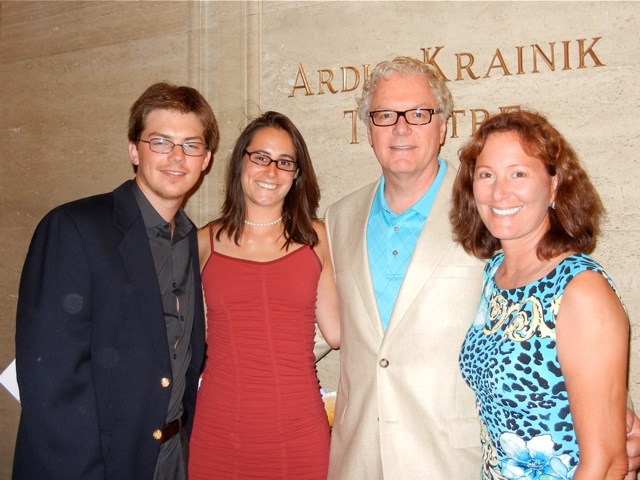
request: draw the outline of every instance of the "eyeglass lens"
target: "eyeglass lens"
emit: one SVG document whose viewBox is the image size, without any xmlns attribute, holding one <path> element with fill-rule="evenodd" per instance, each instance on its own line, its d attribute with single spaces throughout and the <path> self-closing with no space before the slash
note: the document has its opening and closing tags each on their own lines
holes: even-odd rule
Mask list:
<svg viewBox="0 0 640 480">
<path fill-rule="evenodd" d="M 167 139 L 161 138 L 153 138 L 150 140 L 139 140 L 149 144 L 150 149 L 156 153 L 167 154 L 173 151 L 176 145 L 181 147 L 185 155 L 192 156 L 203 156 L 206 152 L 206 147 L 203 143 L 195 142 L 186 142 L 182 144 L 177 144 Z"/>
<path fill-rule="evenodd" d="M 264 167 L 268 167 L 271 163 L 275 163 L 277 168 L 281 170 L 291 172 L 297 170 L 297 162 L 292 160 L 284 159 L 280 159 L 276 160 L 260 152 L 252 152 L 244 151 L 249 157 L 250 161 L 256 164 Z"/>
<path fill-rule="evenodd" d="M 433 113 L 439 113 L 439 110 L 433 109 L 412 109 L 404 111 L 385 110 L 369 112 L 375 126 L 391 126 L 396 124 L 401 115 L 408 123 L 414 125 L 425 125 L 431 123 Z"/>
</svg>

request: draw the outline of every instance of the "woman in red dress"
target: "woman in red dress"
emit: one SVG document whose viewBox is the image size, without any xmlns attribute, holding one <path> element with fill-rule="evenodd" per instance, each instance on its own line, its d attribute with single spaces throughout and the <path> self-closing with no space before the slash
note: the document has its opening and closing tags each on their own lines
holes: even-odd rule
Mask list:
<svg viewBox="0 0 640 480">
<path fill-rule="evenodd" d="M 287 117 L 275 112 L 267 112 L 247 126 L 236 143 L 229 163 L 226 180 L 226 194 L 221 217 L 199 231 L 200 260 L 207 313 L 208 357 L 199 393 L 190 445 L 189 479 L 325 479 L 327 474 L 330 434 L 327 418 L 320 395 L 313 351 L 316 321 L 328 345 L 338 349 L 340 333 L 337 294 L 324 224 L 315 217 L 321 195 L 305 143 L 299 131 Z"/>
</svg>

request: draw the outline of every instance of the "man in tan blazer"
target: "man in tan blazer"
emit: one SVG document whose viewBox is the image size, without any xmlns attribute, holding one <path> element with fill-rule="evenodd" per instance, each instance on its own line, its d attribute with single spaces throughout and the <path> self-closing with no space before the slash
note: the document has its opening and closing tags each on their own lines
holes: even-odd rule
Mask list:
<svg viewBox="0 0 640 480">
<path fill-rule="evenodd" d="M 438 156 L 452 109 L 452 98 L 445 84 L 431 67 L 415 59 L 400 57 L 377 65 L 365 83 L 359 103 L 359 116 L 368 126 L 368 139 L 382 168 L 382 179 L 349 195 L 328 208 L 325 218 L 341 303 L 341 335 L 340 376 L 331 444 L 329 480 L 471 480 L 480 478 L 480 434 L 473 392 L 463 381 L 459 371 L 458 357 L 461 344 L 474 314 L 480 294 L 483 264 L 464 253 L 451 239 L 448 217 L 451 189 L 456 169 Z M 640 436 L 629 439 L 633 449 L 637 450 Z"/>
<path fill-rule="evenodd" d="M 451 95 L 444 83 L 429 66 L 414 59 L 401 57 L 378 65 L 367 80 L 359 107 L 360 118 L 367 123 L 369 140 L 382 167 L 383 178 L 330 206 L 325 217 L 340 295 L 342 314 L 342 333 L 340 377 L 331 446 L 330 479 L 464 480 L 478 477 L 480 464 L 479 429 L 473 393 L 463 381 L 458 368 L 459 349 L 476 307 L 481 287 L 482 263 L 468 256 L 451 238 L 448 216 L 451 187 L 456 172 L 453 166 L 438 158 L 452 107 Z M 420 217 L 416 230 L 417 242 L 408 254 L 410 262 L 384 330 L 376 289 L 384 289 L 386 285 L 374 285 L 370 269 L 368 228 L 376 195 L 384 195 L 383 208 L 389 217 L 389 236 L 403 229 L 402 217 L 424 197 L 432 196 L 432 204 L 427 218 Z M 372 118 L 368 112 L 383 111 Z"/>
</svg>

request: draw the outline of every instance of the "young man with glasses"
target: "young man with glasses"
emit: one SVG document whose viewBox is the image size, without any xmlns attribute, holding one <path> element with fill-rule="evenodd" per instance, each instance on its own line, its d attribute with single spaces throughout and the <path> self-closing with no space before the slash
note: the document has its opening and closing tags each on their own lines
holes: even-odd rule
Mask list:
<svg viewBox="0 0 640 480">
<path fill-rule="evenodd" d="M 197 251 L 196 229 L 180 206 L 210 163 L 218 145 L 219 133 L 214 114 L 205 99 L 193 88 L 160 83 L 150 86 L 131 107 L 129 126 L 129 155 L 136 171 L 135 179 L 126 182 L 112 192 L 71 202 L 54 209 L 39 224 L 32 240 L 21 277 L 17 316 L 16 339 L 17 372 L 22 406 L 13 470 L 14 479 L 186 479 L 186 456 L 198 382 L 204 358 L 204 317 Z"/>
<path fill-rule="evenodd" d="M 331 444 L 329 480 L 409 479 L 466 480 L 480 476 L 480 432 L 473 391 L 465 384 L 458 367 L 459 350 L 480 298 L 483 263 L 467 255 L 460 246 L 453 242 L 448 217 L 451 192 L 456 168 L 438 156 L 446 135 L 446 123 L 452 112 L 452 97 L 444 82 L 429 65 L 406 56 L 377 64 L 366 81 L 359 102 L 359 116 L 367 125 L 368 138 L 382 169 L 382 178 L 328 207 L 325 218 L 341 302 L 341 335 L 340 376 Z M 634 465 L 640 464 L 640 421 L 634 417 L 636 427 L 629 439 L 629 452 L 636 451 Z"/>
</svg>

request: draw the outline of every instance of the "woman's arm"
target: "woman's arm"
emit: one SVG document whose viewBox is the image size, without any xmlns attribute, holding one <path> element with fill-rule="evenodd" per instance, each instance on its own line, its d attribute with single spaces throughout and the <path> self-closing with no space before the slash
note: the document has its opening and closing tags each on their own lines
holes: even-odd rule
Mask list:
<svg viewBox="0 0 640 480">
<path fill-rule="evenodd" d="M 626 436 L 626 384 L 628 364 L 628 345 L 629 327 L 627 315 L 617 296 L 603 276 L 596 272 L 587 271 L 579 274 L 569 283 L 565 291 L 557 317 L 556 329 L 558 357 L 566 383 L 571 411 L 580 452 L 580 462 L 573 479 L 578 480 L 623 479 L 627 473 Z"/>
<path fill-rule="evenodd" d="M 197 235 L 198 241 L 200 271 L 202 271 L 211 253 L 210 230 L 210 224 L 198 229 Z"/>
<path fill-rule="evenodd" d="M 319 242 L 314 249 L 320 259 L 323 266 L 317 289 L 316 321 L 325 340 L 333 349 L 339 348 L 340 344 L 340 315 L 338 303 L 338 294 L 334 276 L 332 263 L 328 246 L 328 241 L 325 227 L 323 223 L 316 221 L 314 227 L 318 235 Z"/>
</svg>

